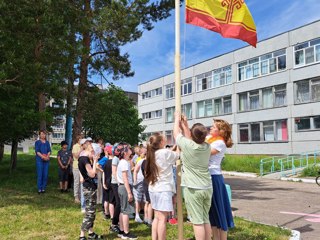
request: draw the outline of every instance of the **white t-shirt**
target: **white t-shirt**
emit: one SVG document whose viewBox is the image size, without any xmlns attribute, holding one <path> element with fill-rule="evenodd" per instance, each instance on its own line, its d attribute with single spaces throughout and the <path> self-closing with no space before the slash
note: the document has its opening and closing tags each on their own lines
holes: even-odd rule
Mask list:
<svg viewBox="0 0 320 240">
<path fill-rule="evenodd" d="M 140 165 L 140 168 L 137 174 L 137 183 L 139 183 L 143 181 L 144 179 L 144 177 L 142 171 L 141 166 L 144 160 L 143 158 L 142 160 L 140 160 L 137 164 L 139 167 Z"/>
<path fill-rule="evenodd" d="M 114 156 L 112 160 L 112 165 L 114 166 L 118 166 L 119 162 L 119 158 L 115 156 Z M 116 178 L 115 178 L 113 174 L 112 175 L 111 183 L 113 184 L 117 184 L 118 183 Z"/>
<path fill-rule="evenodd" d="M 118 183 L 123 184 L 124 184 L 123 178 L 122 176 L 122 172 L 127 171 L 128 175 L 128 179 L 129 185 L 132 185 L 133 183 L 132 175 L 131 170 L 131 166 L 129 161 L 123 159 L 121 160 L 120 160 L 118 165 L 117 172 L 117 177 Z"/>
<path fill-rule="evenodd" d="M 170 150 L 166 149 L 160 149 L 155 152 L 156 163 L 158 167 L 159 175 L 157 181 L 154 185 L 149 184 L 149 192 L 176 192 L 176 189 L 173 176 L 173 168 L 172 168 L 176 161 L 179 157 L 179 154 Z"/>
<path fill-rule="evenodd" d="M 222 140 L 217 140 L 212 143 L 211 144 L 211 149 L 215 149 L 220 152 L 217 152 L 219 153 L 210 156 L 209 163 L 209 170 L 211 175 L 220 175 L 222 174 L 221 169 L 221 163 L 223 159 L 225 154 L 226 148 L 225 142 Z"/>
</svg>

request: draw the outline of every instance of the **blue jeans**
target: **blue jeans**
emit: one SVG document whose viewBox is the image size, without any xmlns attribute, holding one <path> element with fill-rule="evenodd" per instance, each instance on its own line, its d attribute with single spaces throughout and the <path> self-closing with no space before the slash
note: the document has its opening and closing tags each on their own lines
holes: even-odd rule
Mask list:
<svg viewBox="0 0 320 240">
<path fill-rule="evenodd" d="M 38 191 L 45 190 L 46 186 L 47 186 L 48 176 L 49 165 L 49 161 L 45 161 L 37 159 L 36 161 L 37 177 L 37 183 Z"/>
</svg>

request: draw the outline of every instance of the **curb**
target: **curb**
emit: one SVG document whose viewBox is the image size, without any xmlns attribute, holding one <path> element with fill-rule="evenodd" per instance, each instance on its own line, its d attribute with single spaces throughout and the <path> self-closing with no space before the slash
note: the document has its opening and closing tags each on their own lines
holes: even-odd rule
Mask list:
<svg viewBox="0 0 320 240">
<path fill-rule="evenodd" d="M 291 236 L 289 240 L 300 240 L 301 239 L 301 235 L 299 231 L 295 230 L 291 230 Z"/>
<path fill-rule="evenodd" d="M 246 177 L 256 178 L 258 177 L 257 174 L 253 173 L 244 172 L 240 172 L 226 171 L 222 171 L 222 174 L 225 175 L 233 176 Z"/>
<path fill-rule="evenodd" d="M 306 183 L 310 183 L 315 184 L 315 182 L 316 184 L 315 179 L 311 179 L 297 178 L 293 178 L 281 177 L 280 180 L 285 181 L 301 182 Z"/>
</svg>

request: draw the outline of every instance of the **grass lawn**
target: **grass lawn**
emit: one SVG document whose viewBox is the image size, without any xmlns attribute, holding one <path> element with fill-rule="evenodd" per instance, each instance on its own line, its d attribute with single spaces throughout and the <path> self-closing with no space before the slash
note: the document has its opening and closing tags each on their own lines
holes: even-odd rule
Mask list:
<svg viewBox="0 0 320 240">
<path fill-rule="evenodd" d="M 56 160 L 52 159 L 50 164 L 49 181 L 46 194 L 37 195 L 36 180 L 35 159 L 33 156 L 18 154 L 17 170 L 10 175 L 8 170 L 9 168 L 9 158 L 8 154 L 0 164 L 0 233 L 0 239 L 42 239 L 77 239 L 79 234 L 80 225 L 82 220 L 82 216 L 79 205 L 74 204 L 72 193 L 62 194 L 58 191 L 58 177 Z M 233 240 L 260 240 L 273 239 L 282 240 L 289 238 L 290 232 L 276 227 L 267 226 L 246 221 L 240 218 L 236 218 L 235 223 L 236 227 L 230 231 L 228 239 Z M 108 230 L 111 222 L 103 220 L 101 212 L 98 212 L 95 224 L 95 232 L 105 235 L 105 239 L 117 239 L 115 234 L 110 234 Z M 151 230 L 144 225 L 131 222 L 130 225 L 132 231 L 139 236 L 139 239 L 151 239 Z M 177 239 L 177 226 L 173 226 L 167 225 L 167 239 Z M 193 237 L 192 225 L 185 223 L 184 228 L 185 239 Z"/>
<path fill-rule="evenodd" d="M 236 155 L 226 154 L 225 157 L 224 161 L 222 163 L 222 169 L 225 171 L 249 172 L 260 174 L 260 160 L 269 156 L 261 155 Z"/>
</svg>

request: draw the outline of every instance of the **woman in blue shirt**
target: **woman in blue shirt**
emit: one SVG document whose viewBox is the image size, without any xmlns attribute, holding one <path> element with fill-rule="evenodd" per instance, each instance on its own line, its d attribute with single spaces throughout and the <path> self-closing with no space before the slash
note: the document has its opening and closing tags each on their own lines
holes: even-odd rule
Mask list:
<svg viewBox="0 0 320 240">
<path fill-rule="evenodd" d="M 35 143 L 36 160 L 37 176 L 37 181 L 38 193 L 44 193 L 47 185 L 48 176 L 49 164 L 50 156 L 51 152 L 51 148 L 49 143 L 46 139 L 46 132 L 42 129 L 39 133 L 39 139 Z"/>
</svg>

